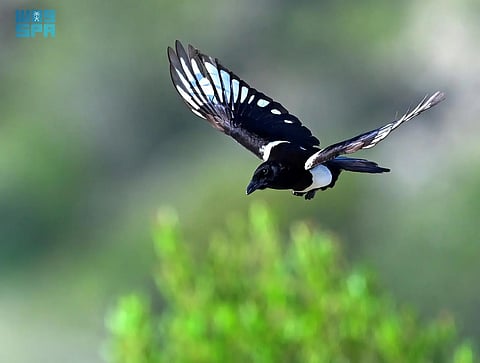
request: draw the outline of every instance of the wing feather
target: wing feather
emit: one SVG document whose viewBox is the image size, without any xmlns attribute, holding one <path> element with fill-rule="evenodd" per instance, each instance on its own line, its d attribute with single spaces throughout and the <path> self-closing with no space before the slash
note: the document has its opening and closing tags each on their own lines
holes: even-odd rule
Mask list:
<svg viewBox="0 0 480 363">
<path fill-rule="evenodd" d="M 192 112 L 205 119 L 217 129 L 232 137 L 241 144 L 260 158 L 264 158 L 267 145 L 280 141 L 286 141 L 313 152 L 318 150 L 319 141 L 311 134 L 310 130 L 301 124 L 297 117 L 289 113 L 282 105 L 271 98 L 251 87 L 232 72 L 220 64 L 217 59 L 201 53 L 189 44 L 187 52 L 181 43 L 177 41 L 174 49 L 168 47 L 168 56 L 170 63 L 170 72 L 172 81 L 177 91 Z"/>
<path fill-rule="evenodd" d="M 350 154 L 363 149 L 372 148 L 385 138 L 394 130 L 402 124 L 412 119 L 445 99 L 444 93 L 438 91 L 429 97 L 427 96 L 412 110 L 407 111 L 402 117 L 382 127 L 362 134 L 355 137 L 329 146 L 320 150 L 307 159 L 305 165 L 305 169 L 309 170 L 316 166 L 343 154 Z"/>
</svg>

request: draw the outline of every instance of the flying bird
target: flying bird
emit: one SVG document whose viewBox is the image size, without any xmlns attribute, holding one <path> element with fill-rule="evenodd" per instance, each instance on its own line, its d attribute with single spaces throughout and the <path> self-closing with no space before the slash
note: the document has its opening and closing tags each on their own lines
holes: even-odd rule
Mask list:
<svg viewBox="0 0 480 363">
<path fill-rule="evenodd" d="M 301 122 L 282 105 L 265 94 L 254 89 L 232 72 L 220 64 L 218 60 L 202 53 L 190 45 L 186 48 L 177 40 L 174 49 L 169 46 L 167 51 L 170 64 L 170 72 L 174 87 L 192 112 L 210 123 L 213 127 L 234 139 L 257 156 L 263 161 L 254 172 L 246 191 L 247 195 L 255 191 L 268 188 L 292 190 L 294 195 L 312 199 L 317 191 L 333 187 L 342 171 L 377 174 L 391 171 L 370 160 L 341 156 L 373 147 L 386 137 L 399 126 L 439 103 L 444 99 L 444 93 L 436 91 L 432 96 L 427 96 L 415 107 L 396 120 L 381 127 L 320 149 L 320 142 Z"/>
</svg>

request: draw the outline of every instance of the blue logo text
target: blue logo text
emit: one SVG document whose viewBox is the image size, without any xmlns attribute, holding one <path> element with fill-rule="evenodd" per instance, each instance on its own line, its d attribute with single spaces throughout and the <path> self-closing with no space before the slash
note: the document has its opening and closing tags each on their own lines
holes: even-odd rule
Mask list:
<svg viewBox="0 0 480 363">
<path fill-rule="evenodd" d="M 56 34 L 56 11 L 51 9 L 40 10 L 38 9 L 34 9 L 30 10 L 16 10 L 16 38 L 35 38 L 37 34 L 43 34 L 44 39 L 50 37 L 54 38 Z"/>
</svg>

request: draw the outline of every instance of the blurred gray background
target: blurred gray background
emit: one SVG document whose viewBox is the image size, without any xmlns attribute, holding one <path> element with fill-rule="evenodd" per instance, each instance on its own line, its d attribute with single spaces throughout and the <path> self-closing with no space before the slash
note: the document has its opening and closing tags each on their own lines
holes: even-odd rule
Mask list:
<svg viewBox="0 0 480 363">
<path fill-rule="evenodd" d="M 480 105 L 480 2 L 471 0 L 382 1 L 277 1 L 269 0 L 223 1 L 34 1 L 3 0 L 0 6 L 0 362 L 100 362 L 105 338 L 104 317 L 118 296 L 133 290 L 148 292 L 153 286 L 150 276 L 153 262 L 150 234 L 158 207 L 173 206 L 179 213 L 186 235 L 200 242 L 213 230 L 221 228 L 226 214 L 245 211 L 251 200 L 265 200 L 285 225 L 296 219 L 305 219 L 339 236 L 352 263 L 371 267 L 383 285 L 400 303 L 415 307 L 426 318 L 449 312 L 456 319 L 460 332 L 478 347 L 480 342 L 480 262 L 480 145 L 478 141 Z M 166 47 L 177 39 L 190 43 L 219 60 L 254 87 L 273 97 L 300 118 L 325 145 L 383 125 L 433 91 L 445 90 L 448 100 L 396 131 L 387 141 L 361 155 L 392 169 L 392 173 L 380 176 L 343 174 L 336 187 L 307 202 L 286 192 L 264 191 L 245 197 L 245 188 L 259 160 L 188 111 L 170 83 Z M 56 39 L 19 39 L 15 37 L 15 9 L 55 9 L 57 13 Z"/>
</svg>

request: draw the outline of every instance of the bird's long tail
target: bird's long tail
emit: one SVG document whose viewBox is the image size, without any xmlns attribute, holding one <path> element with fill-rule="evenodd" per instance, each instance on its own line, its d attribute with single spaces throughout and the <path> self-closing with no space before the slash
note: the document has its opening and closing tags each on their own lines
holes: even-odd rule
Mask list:
<svg viewBox="0 0 480 363">
<path fill-rule="evenodd" d="M 340 171 L 342 170 L 354 172 L 369 173 L 380 173 L 389 172 L 391 169 L 381 167 L 375 162 L 364 159 L 343 157 L 338 157 L 324 163 L 331 169 L 337 169 Z"/>
<path fill-rule="evenodd" d="M 340 174 L 343 170 L 352 172 L 367 173 L 380 173 L 389 172 L 390 169 L 381 167 L 375 162 L 364 159 L 356 158 L 341 157 L 337 157 L 324 163 L 328 167 L 332 174 L 332 182 L 327 186 L 320 189 L 324 190 L 330 188 L 334 186 Z"/>
</svg>

